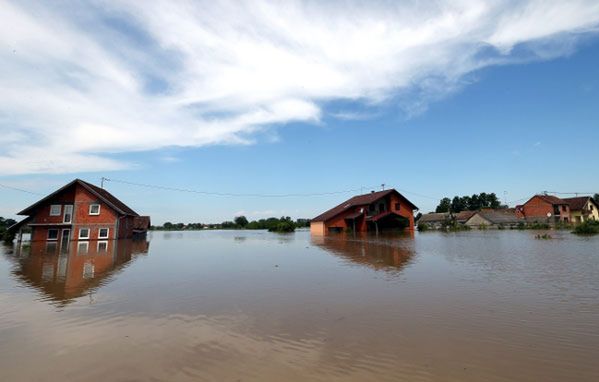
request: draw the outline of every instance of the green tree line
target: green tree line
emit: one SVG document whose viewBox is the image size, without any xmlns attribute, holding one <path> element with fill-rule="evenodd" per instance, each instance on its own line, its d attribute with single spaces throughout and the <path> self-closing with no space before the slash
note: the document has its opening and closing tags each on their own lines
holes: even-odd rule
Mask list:
<svg viewBox="0 0 599 382">
<path fill-rule="evenodd" d="M 240 229 L 261 230 L 265 229 L 270 231 L 283 232 L 292 232 L 297 228 L 309 227 L 310 222 L 309 219 L 296 219 L 294 222 L 289 216 L 277 218 L 273 217 L 250 221 L 244 216 L 237 216 L 231 221 L 226 221 L 214 224 L 194 223 L 187 223 L 189 224 L 167 222 L 160 226 L 152 226 L 151 229 L 154 230 L 180 231 L 187 230 L 217 229 Z"/>
<path fill-rule="evenodd" d="M 479 194 L 474 194 L 471 196 L 456 196 L 452 199 L 446 197 L 442 199 L 436 209 L 436 213 L 443 213 L 447 212 L 458 213 L 464 211 L 476 211 L 485 208 L 489 208 L 496 209 L 504 207 L 507 208 L 507 206 L 502 206 L 496 194 L 494 193 L 487 193 L 483 192 Z"/>
</svg>

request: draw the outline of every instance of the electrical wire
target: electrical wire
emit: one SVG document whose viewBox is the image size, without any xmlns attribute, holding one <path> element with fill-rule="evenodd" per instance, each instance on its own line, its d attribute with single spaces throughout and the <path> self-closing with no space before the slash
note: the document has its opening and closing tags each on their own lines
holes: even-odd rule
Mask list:
<svg viewBox="0 0 599 382">
<path fill-rule="evenodd" d="M 342 194 L 348 193 L 363 192 L 364 189 L 374 189 L 377 187 L 363 187 L 337 191 L 314 193 L 297 193 L 275 194 L 249 193 L 238 193 L 220 192 L 200 190 L 182 188 L 167 186 L 132 182 L 123 180 L 103 177 L 104 181 L 129 185 L 140 187 L 171 191 L 191 193 L 211 196 L 232 197 L 256 197 L 273 198 L 296 197 L 305 197 L 326 196 Z M 396 188 L 398 190 L 405 193 L 433 200 L 440 200 L 440 198 L 421 194 L 402 189 Z"/>
<path fill-rule="evenodd" d="M 182 192 L 199 194 L 212 196 L 233 197 L 260 197 L 269 198 L 292 197 L 302 197 L 323 196 L 334 195 L 359 191 L 365 188 L 373 188 L 371 187 L 363 187 L 355 189 L 351 189 L 338 191 L 317 193 L 299 193 L 277 194 L 244 193 L 237 193 L 219 192 L 199 190 L 181 188 L 166 186 L 149 184 L 139 183 L 115 179 L 109 178 L 103 178 L 106 181 L 140 187 L 158 189 L 162 190 Z"/>
<path fill-rule="evenodd" d="M 0 188 L 1 187 L 17 191 L 34 195 L 41 195 L 41 194 L 34 192 L 30 191 L 15 187 L 9 186 L 4 184 L 0 184 Z"/>
</svg>

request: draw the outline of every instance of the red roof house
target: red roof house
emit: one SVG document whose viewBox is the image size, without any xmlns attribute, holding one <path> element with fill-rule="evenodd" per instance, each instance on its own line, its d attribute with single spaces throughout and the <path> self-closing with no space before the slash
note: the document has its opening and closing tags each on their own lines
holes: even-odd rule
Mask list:
<svg viewBox="0 0 599 382">
<path fill-rule="evenodd" d="M 130 238 L 136 233 L 141 234 L 145 233 L 149 226 L 149 217 L 142 217 L 106 190 L 79 179 L 76 179 L 68 184 L 20 212 L 17 214 L 28 216 L 10 229 L 19 230 L 24 226 L 32 228 L 31 241 L 57 241 L 64 245 L 72 240 L 106 240 Z"/>
<path fill-rule="evenodd" d="M 566 223 L 571 222 L 570 211 L 570 205 L 566 200 L 550 195 L 540 194 L 542 195 L 535 195 L 524 204 L 517 207 L 517 215 L 524 218 L 528 221 L 544 222 L 553 224 L 554 223 Z"/>
<path fill-rule="evenodd" d="M 311 233 L 318 235 L 349 230 L 353 232 L 361 232 L 405 229 L 414 230 L 414 211 L 418 209 L 414 204 L 394 189 L 381 191 L 355 196 L 311 220 Z"/>
</svg>

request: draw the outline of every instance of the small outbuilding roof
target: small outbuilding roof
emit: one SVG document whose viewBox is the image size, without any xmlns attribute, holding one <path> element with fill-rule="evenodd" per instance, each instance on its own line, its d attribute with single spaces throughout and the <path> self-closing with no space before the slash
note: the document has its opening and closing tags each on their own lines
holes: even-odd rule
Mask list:
<svg viewBox="0 0 599 382">
<path fill-rule="evenodd" d="M 510 209 L 506 209 L 502 210 L 500 209 L 498 210 L 484 210 L 478 211 L 471 216 L 478 214 L 479 216 L 493 224 L 505 224 L 509 225 L 512 224 L 516 224 L 521 221 L 516 215 L 514 210 Z"/>
<path fill-rule="evenodd" d="M 440 223 L 444 222 L 449 219 L 450 219 L 450 214 L 448 213 L 430 213 L 422 215 L 418 221 L 418 223 Z"/>
</svg>

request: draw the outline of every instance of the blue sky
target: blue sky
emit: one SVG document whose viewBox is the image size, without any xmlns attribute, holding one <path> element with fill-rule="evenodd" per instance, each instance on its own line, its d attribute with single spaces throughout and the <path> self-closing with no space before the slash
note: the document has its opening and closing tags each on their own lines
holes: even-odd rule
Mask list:
<svg viewBox="0 0 599 382">
<path fill-rule="evenodd" d="M 311 193 L 380 188 L 381 183 L 397 188 L 425 212 L 435 208 L 438 198 L 487 191 L 514 202 L 541 191 L 599 192 L 595 148 L 599 135 L 599 7 L 595 2 L 443 2 L 434 7 L 385 3 L 345 5 L 295 2 L 283 9 L 271 2 L 253 2 L 247 5 L 155 2 L 140 10 L 135 3 L 97 1 L 90 4 L 50 8 L 39 2 L 7 2 L 0 6 L 0 59 L 0 184 L 45 194 L 77 177 L 99 184 L 101 176 L 131 182 L 224 193 L 257 194 Z M 278 198 L 213 196 L 145 188 L 110 181 L 105 186 L 139 212 L 152 215 L 154 221 L 217 222 L 242 214 L 252 218 L 274 216 L 311 217 L 351 196 L 351 192 L 332 195 Z M 0 216 L 10 216 L 40 197 L 0 186 Z"/>
</svg>

